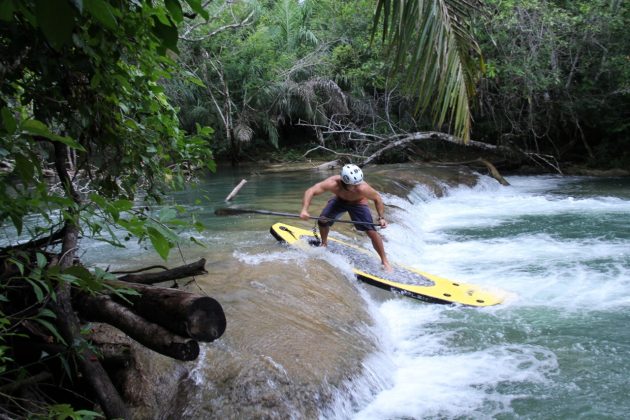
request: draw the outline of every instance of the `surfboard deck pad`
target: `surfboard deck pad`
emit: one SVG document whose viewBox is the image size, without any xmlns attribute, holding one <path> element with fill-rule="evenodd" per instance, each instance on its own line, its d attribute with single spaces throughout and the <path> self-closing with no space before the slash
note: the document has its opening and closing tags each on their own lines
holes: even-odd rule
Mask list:
<svg viewBox="0 0 630 420">
<path fill-rule="evenodd" d="M 335 254 L 340 255 L 347 259 L 353 267 L 353 271 L 358 279 L 370 285 L 406 296 L 428 302 L 448 304 L 459 304 L 480 307 L 496 305 L 503 301 L 503 297 L 496 293 L 492 293 L 477 286 L 453 281 L 408 267 L 397 264 L 392 264 L 393 272 L 386 272 L 382 267 L 380 259 L 376 253 L 328 236 L 327 250 Z M 270 233 L 278 240 L 294 246 L 300 246 L 306 244 L 313 246 L 319 246 L 320 242 L 318 237 L 311 231 L 282 223 L 276 223 L 270 227 Z"/>
</svg>

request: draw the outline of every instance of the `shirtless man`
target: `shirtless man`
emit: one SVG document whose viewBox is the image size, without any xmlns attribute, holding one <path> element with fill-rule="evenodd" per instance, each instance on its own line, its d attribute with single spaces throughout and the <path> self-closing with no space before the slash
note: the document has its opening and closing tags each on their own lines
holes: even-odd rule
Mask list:
<svg viewBox="0 0 630 420">
<path fill-rule="evenodd" d="M 314 196 L 319 195 L 325 192 L 330 192 L 334 194 L 320 215 L 320 219 L 330 219 L 326 221 L 318 221 L 321 237 L 321 246 L 327 246 L 327 240 L 330 228 L 343 213 L 348 212 L 352 221 L 373 223 L 373 219 L 368 206 L 368 200 L 373 200 L 378 216 L 378 221 L 382 229 L 388 225 L 384 218 L 384 203 L 379 193 L 363 180 L 363 172 L 357 165 L 348 164 L 342 167 L 340 175 L 332 176 L 312 186 L 305 191 L 303 199 L 303 207 L 299 217 L 306 221 L 310 216 L 308 209 Z M 355 224 L 357 230 L 365 231 L 371 241 L 374 248 L 378 254 L 386 271 L 391 271 L 392 269 L 385 252 L 382 239 L 374 226 L 365 224 Z"/>
</svg>

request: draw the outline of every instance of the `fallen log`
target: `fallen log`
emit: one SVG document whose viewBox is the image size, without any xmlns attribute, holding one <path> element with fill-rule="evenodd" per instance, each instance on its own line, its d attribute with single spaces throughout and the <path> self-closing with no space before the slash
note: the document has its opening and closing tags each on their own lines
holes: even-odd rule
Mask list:
<svg viewBox="0 0 630 420">
<path fill-rule="evenodd" d="M 88 321 L 107 323 L 119 329 L 130 337 L 146 347 L 159 353 L 178 360 L 187 361 L 195 360 L 199 354 L 199 346 L 197 341 L 174 334 L 158 324 L 150 322 L 130 309 L 116 302 L 108 295 L 92 295 L 81 294 L 75 301 L 75 305 L 81 316 Z"/>
<path fill-rule="evenodd" d="M 504 186 L 508 186 L 510 185 L 508 181 L 503 177 L 493 164 L 488 161 L 487 160 L 482 158 L 478 158 L 477 160 L 486 166 L 492 177 L 497 180 L 500 184 Z"/>
<path fill-rule="evenodd" d="M 143 284 L 154 284 L 193 276 L 198 275 L 207 274 L 205 267 L 206 260 L 203 258 L 195 262 L 164 271 L 151 273 L 139 274 L 128 274 L 117 279 L 121 281 Z"/>
<path fill-rule="evenodd" d="M 247 181 L 246 179 L 242 179 L 240 182 L 231 192 L 225 199 L 226 202 L 229 202 L 232 198 L 236 196 L 236 195 L 244 185 Z"/>
<path fill-rule="evenodd" d="M 226 326 L 226 319 L 222 306 L 213 298 L 206 296 L 201 296 L 188 292 L 176 289 L 149 286 L 141 284 L 116 281 L 108 281 L 110 285 L 116 287 L 130 288 L 140 293 L 139 297 L 126 295 L 125 299 L 114 296 L 114 298 L 119 304 L 127 306 L 137 314 L 149 321 L 156 323 L 174 333 L 200 341 L 209 342 L 216 340 L 224 333 Z"/>
</svg>

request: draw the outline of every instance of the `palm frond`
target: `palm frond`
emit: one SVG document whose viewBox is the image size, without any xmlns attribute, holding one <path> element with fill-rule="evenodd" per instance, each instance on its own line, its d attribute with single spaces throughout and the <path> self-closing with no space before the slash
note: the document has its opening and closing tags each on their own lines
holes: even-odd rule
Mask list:
<svg viewBox="0 0 630 420">
<path fill-rule="evenodd" d="M 378 0 L 374 23 L 374 29 L 378 26 L 382 18 L 383 40 L 392 43 L 395 67 L 404 74 L 407 88 L 418 96 L 417 110 L 428 110 L 434 119 L 434 123 L 441 127 L 446 121 L 453 127 L 454 134 L 466 141 L 470 139 L 471 117 L 470 105 L 483 64 L 480 48 L 472 36 L 470 21 L 474 12 L 481 9 L 481 0 Z"/>
</svg>

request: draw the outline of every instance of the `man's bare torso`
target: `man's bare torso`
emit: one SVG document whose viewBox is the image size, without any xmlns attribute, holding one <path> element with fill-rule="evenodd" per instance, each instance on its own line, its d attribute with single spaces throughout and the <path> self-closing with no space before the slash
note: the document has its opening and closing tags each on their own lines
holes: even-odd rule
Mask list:
<svg viewBox="0 0 630 420">
<path fill-rule="evenodd" d="M 366 204 L 368 201 L 366 197 L 367 190 L 371 188 L 365 182 L 358 185 L 344 186 L 340 176 L 334 176 L 327 180 L 325 188 L 327 191 L 331 192 L 341 199 L 350 204 Z"/>
</svg>

